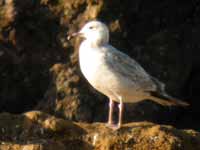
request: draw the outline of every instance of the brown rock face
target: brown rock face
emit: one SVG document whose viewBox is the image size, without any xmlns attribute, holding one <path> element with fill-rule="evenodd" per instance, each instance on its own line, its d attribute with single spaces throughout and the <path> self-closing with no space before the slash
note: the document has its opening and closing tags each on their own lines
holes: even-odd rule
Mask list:
<svg viewBox="0 0 200 150">
<path fill-rule="evenodd" d="M 180 98 L 188 99 L 191 104 L 191 110 L 188 114 L 183 114 L 176 109 L 166 108 L 148 101 L 134 105 L 126 105 L 125 121 L 142 120 L 149 120 L 162 123 L 168 122 L 185 127 L 197 128 L 200 123 L 195 117 L 199 116 L 200 112 L 198 108 L 199 104 L 198 98 L 199 72 L 199 35 L 200 30 L 199 25 L 199 2 L 190 1 L 157 1 L 153 2 L 137 0 L 131 2 L 127 0 L 122 2 L 118 0 L 105 1 L 105 0 L 96 1 L 88 0 L 37 0 L 33 1 L 27 0 L 0 0 L 0 61 L 1 65 L 0 70 L 0 82 L 2 86 L 0 88 L 0 111 L 18 112 L 22 112 L 36 108 L 64 118 L 79 121 L 106 121 L 107 111 L 107 104 L 106 97 L 96 92 L 83 77 L 79 69 L 78 62 L 78 48 L 80 41 L 78 38 L 71 41 L 66 41 L 66 34 L 79 30 L 85 22 L 96 18 L 103 21 L 109 26 L 111 33 L 111 44 L 135 59 L 152 75 L 158 78 L 165 83 L 169 93 Z"/>
<path fill-rule="evenodd" d="M 0 13 L 0 28 L 3 28 L 10 25 L 14 20 L 14 18 L 16 14 L 16 13 L 13 0 L 1 0 L 0 3 L 0 10 L 1 8 Z"/>
<path fill-rule="evenodd" d="M 170 126 L 158 125 L 152 123 L 146 122 L 131 123 L 123 126 L 120 130 L 114 131 L 104 125 L 106 124 L 99 123 L 91 124 L 81 123 L 77 123 L 57 118 L 38 111 L 33 111 L 20 115 L 13 115 L 6 113 L 0 114 L 0 130 L 1 134 L 0 141 L 0 150 L 8 150 L 6 149 L 14 150 L 20 150 L 24 149 L 29 150 L 64 150 L 68 149 L 79 150 L 106 150 L 133 149 L 137 150 L 148 149 L 164 150 L 162 149 L 171 150 L 184 149 L 195 150 L 200 149 L 200 133 L 196 132 L 192 130 L 178 130 Z"/>
</svg>

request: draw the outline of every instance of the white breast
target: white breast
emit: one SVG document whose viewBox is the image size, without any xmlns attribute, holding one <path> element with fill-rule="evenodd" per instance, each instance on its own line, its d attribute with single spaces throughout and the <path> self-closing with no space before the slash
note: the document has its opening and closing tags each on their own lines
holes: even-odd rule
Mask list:
<svg viewBox="0 0 200 150">
<path fill-rule="evenodd" d="M 83 43 L 82 43 L 79 50 L 79 57 L 80 67 L 83 74 L 88 81 L 92 84 L 93 81 L 96 80 L 97 76 L 98 76 L 97 72 L 99 68 L 100 64 L 101 66 L 103 55 L 103 53 L 102 53 L 98 50 L 94 48 L 92 48 Z"/>
</svg>

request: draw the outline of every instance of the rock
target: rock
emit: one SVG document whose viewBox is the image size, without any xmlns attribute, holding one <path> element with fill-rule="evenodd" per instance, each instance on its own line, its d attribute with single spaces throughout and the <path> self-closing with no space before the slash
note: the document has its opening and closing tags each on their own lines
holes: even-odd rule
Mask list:
<svg viewBox="0 0 200 150">
<path fill-rule="evenodd" d="M 186 63 L 192 60 L 186 56 L 188 56 L 187 49 L 181 48 L 179 46 L 179 40 L 181 40 L 181 35 L 183 28 L 176 31 L 167 28 L 162 31 L 156 29 L 153 33 L 151 29 L 158 26 L 157 22 L 153 22 L 150 28 L 145 19 L 150 17 L 156 20 L 156 17 L 160 18 L 156 11 L 150 9 L 144 10 L 135 10 L 138 4 L 134 2 L 130 4 L 126 2 L 123 3 L 124 10 L 129 7 L 134 8 L 132 12 L 124 14 L 122 10 L 116 11 L 115 8 L 119 5 L 119 1 L 105 2 L 103 0 L 103 7 L 99 6 L 99 12 L 96 17 L 106 21 L 110 28 L 111 34 L 111 43 L 134 58 L 152 75 L 156 77 L 165 83 L 169 93 L 176 97 L 183 97 L 183 93 L 182 90 L 188 80 L 192 68 L 191 63 Z M 38 109 L 43 110 L 71 120 L 92 122 L 90 121 L 106 121 L 107 117 L 108 102 L 104 96 L 96 92 L 88 83 L 79 71 L 77 50 L 80 43 L 79 39 L 74 40 L 70 41 L 74 48 L 70 47 L 73 52 L 70 56 L 69 64 L 65 65 L 61 64 L 55 64 L 51 70 L 53 74 L 52 82 L 50 87 L 45 95 L 45 100 L 39 104 Z M 125 121 L 142 120 L 149 120 L 160 123 L 165 122 L 170 122 L 174 123 L 177 119 L 177 117 L 184 117 L 184 115 L 180 115 L 179 110 L 177 109 L 166 108 L 151 102 L 144 102 L 137 104 L 128 104 L 126 107 L 126 112 Z M 69 32 L 78 31 L 85 18 L 80 15 L 83 20 L 76 19 L 69 27 Z M 119 13 L 126 18 L 131 17 L 132 13 L 141 18 L 140 21 L 127 20 L 120 17 Z M 89 16 L 87 9 L 84 9 L 82 13 L 85 16 Z M 144 28 L 148 28 L 148 30 L 142 31 L 140 24 L 142 24 Z M 151 17 L 147 12 L 152 11 Z M 114 15 L 119 17 L 113 19 Z M 102 5 L 100 2 L 95 5 Z M 145 7 L 148 4 L 144 3 Z M 100 110 L 103 113 L 99 113 Z M 172 7 L 169 3 L 168 5 Z"/>
<path fill-rule="evenodd" d="M 133 149 L 139 150 L 144 149 L 155 149 L 159 150 L 164 149 L 170 150 L 179 149 L 186 149 L 195 150 L 200 149 L 200 133 L 193 130 L 181 130 L 165 125 L 158 125 L 153 123 L 147 122 L 138 122 L 126 124 L 120 129 L 116 131 L 106 127 L 104 123 L 93 123 L 95 124 L 80 123 L 64 120 L 44 113 L 39 111 L 33 111 L 23 114 L 19 115 L 15 115 L 7 113 L 0 114 L 0 130 L 1 134 L 0 141 L 0 149 L 3 150 L 9 149 L 12 150 L 19 150 L 23 149 L 30 150 L 63 150 L 67 149 L 80 150 L 78 149 L 87 150 L 104 150 Z"/>
<path fill-rule="evenodd" d="M 0 0 L 0 28 L 3 28 L 7 26 L 12 23 L 13 23 L 16 13 L 13 0 Z M 1 36 L 0 38 L 1 40 Z"/>
<path fill-rule="evenodd" d="M 52 44 L 52 40 L 56 37 L 57 33 L 56 31 L 58 26 L 56 23 L 56 19 L 53 14 L 51 15 L 49 9 L 44 8 L 39 2 L 24 1 L 17 0 L 13 2 L 12 0 L 1 0 L 0 5 L 2 12 L 5 8 L 9 13 L 9 16 L 11 16 L 12 20 L 8 20 L 5 15 L 5 18 L 0 12 L 0 22 L 3 23 L 2 20 L 5 22 L 3 27 L 0 25 L 0 48 L 1 54 L 0 63 L 2 64 L 0 69 L 1 73 L 0 77 L 0 81 L 3 86 L 0 89 L 0 100 L 0 111 L 18 112 L 22 112 L 34 107 L 39 100 L 43 98 L 44 93 L 48 87 L 49 71 L 49 67 L 53 62 L 58 61 L 62 58 L 61 46 L 57 44 Z M 11 8 L 11 6 L 14 11 L 9 11 Z M 52 51 L 54 56 L 50 55 Z M 37 84 L 39 80 L 41 85 Z"/>
<path fill-rule="evenodd" d="M 58 142 L 48 141 L 47 143 L 41 144 L 16 144 L 4 143 L 0 145 L 1 150 L 6 150 L 8 149 L 13 150 L 54 150 L 58 149 L 61 150 L 65 150 L 65 146 L 62 144 Z"/>
<path fill-rule="evenodd" d="M 45 95 L 45 99 L 41 102 L 39 104 L 36 109 L 44 110 L 46 112 L 55 114 L 57 116 L 69 119 L 69 120 L 82 121 L 88 121 L 86 122 L 105 120 L 106 116 L 106 112 L 105 97 L 99 94 L 95 91 L 90 86 L 84 78 L 80 78 L 81 74 L 77 67 L 70 67 L 70 68 L 66 65 L 60 64 L 56 64 L 51 68 L 52 78 L 52 82 L 49 87 L 46 94 Z M 102 113 L 98 113 L 101 109 Z"/>
<path fill-rule="evenodd" d="M 43 101 L 40 102 L 36 109 L 45 111 L 45 112 L 53 114 L 57 116 L 71 120 L 77 121 L 94 122 L 98 121 L 102 121 L 106 122 L 108 114 L 108 98 L 107 98 L 93 89 L 89 83 L 82 76 L 79 70 L 75 66 L 73 69 L 68 67 L 67 65 L 60 64 L 56 64 L 51 68 L 52 78 L 52 83 L 51 83 Z M 163 123 L 168 122 L 172 123 L 177 117 L 177 109 L 172 108 L 164 107 L 153 102 L 147 101 L 136 104 L 125 104 L 125 110 L 124 121 L 126 122 L 140 120 L 140 121 L 145 120 L 150 120 L 156 122 Z M 114 116 L 117 122 L 117 107 L 116 105 Z"/>
<path fill-rule="evenodd" d="M 105 97 L 94 90 L 84 78 L 80 72 L 78 64 L 78 50 L 80 40 L 76 39 L 68 42 L 65 35 L 79 30 L 86 21 L 97 18 L 108 24 L 111 32 L 111 42 L 113 45 L 137 60 L 150 74 L 158 78 L 166 84 L 168 92 L 176 97 L 185 99 L 189 101 L 193 104 L 191 108 L 192 114 L 183 114 L 178 109 L 166 108 L 148 101 L 134 105 L 130 105 L 126 106 L 126 112 L 125 121 L 142 120 L 149 120 L 160 123 L 167 122 L 171 122 L 175 125 L 185 125 L 185 123 L 190 121 L 179 122 L 179 120 L 184 120 L 184 117 L 189 118 L 194 115 L 198 117 L 200 112 L 198 108 L 198 100 L 199 96 L 195 89 L 199 86 L 199 79 L 195 76 L 199 76 L 199 30 L 199 11 L 197 2 L 190 1 L 186 2 L 180 1 L 157 1 L 153 2 L 137 0 L 131 2 L 127 0 L 122 2 L 118 0 L 113 1 L 98 0 L 100 1 L 86 0 L 78 0 L 74 1 L 60 0 L 55 1 L 51 0 L 38 0 L 34 1 L 26 0 L 0 0 L 0 61 L 1 65 L 0 70 L 0 82 L 2 86 L 0 88 L 0 112 L 4 111 L 16 113 L 23 112 L 36 108 L 50 113 L 60 117 L 78 121 L 106 121 L 108 102 Z M 187 127 L 198 127 L 200 123 L 192 123 L 193 119 Z"/>
</svg>

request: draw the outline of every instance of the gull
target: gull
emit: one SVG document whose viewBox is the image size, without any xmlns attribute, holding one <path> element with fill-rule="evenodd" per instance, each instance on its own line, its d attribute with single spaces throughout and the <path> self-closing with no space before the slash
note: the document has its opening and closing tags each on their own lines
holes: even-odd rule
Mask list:
<svg viewBox="0 0 200 150">
<path fill-rule="evenodd" d="M 109 99 L 109 106 L 108 121 L 107 125 L 115 129 L 119 129 L 122 125 L 123 107 L 125 103 L 134 103 L 139 102 L 146 99 L 151 100 L 163 105 L 172 106 L 172 105 L 187 106 L 188 104 L 182 101 L 172 97 L 168 95 L 165 91 L 165 85 L 157 79 L 148 74 L 141 66 L 140 64 L 130 57 L 124 53 L 115 48 L 109 44 L 109 30 L 107 26 L 103 23 L 99 21 L 88 21 L 79 32 L 71 34 L 68 38 L 69 41 L 72 37 L 79 36 L 84 39 L 81 43 L 79 50 L 79 59 L 80 67 L 81 71 L 90 84 L 98 91 L 106 95 Z M 113 124 L 113 118 L 112 116 L 113 112 L 114 102 L 118 102 L 119 112 L 117 125 Z M 165 98 L 160 98 L 155 95 L 159 95 Z"/>
</svg>

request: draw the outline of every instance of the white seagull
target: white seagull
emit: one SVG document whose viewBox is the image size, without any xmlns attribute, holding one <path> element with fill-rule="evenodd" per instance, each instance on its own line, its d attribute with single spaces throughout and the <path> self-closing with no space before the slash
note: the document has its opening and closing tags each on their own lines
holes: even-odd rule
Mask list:
<svg viewBox="0 0 200 150">
<path fill-rule="evenodd" d="M 109 31 L 106 25 L 99 21 L 91 21 L 86 24 L 83 27 L 80 31 L 69 36 L 68 35 L 68 39 L 75 36 L 80 36 L 84 38 L 80 46 L 79 51 L 79 57 L 80 67 L 83 74 L 90 84 L 97 90 L 105 95 L 109 98 L 109 106 L 108 125 L 113 128 L 117 129 L 121 127 L 122 123 L 123 103 L 135 103 L 146 99 L 150 99 L 163 105 L 174 105 L 187 106 L 188 104 L 177 99 L 173 98 L 166 93 L 164 84 L 148 74 L 136 61 L 120 51 L 109 44 Z M 119 103 L 119 115 L 118 124 L 114 126 L 112 117 L 113 111 L 114 101 Z M 156 93 L 166 98 L 165 99 L 156 97 L 155 94 Z"/>
</svg>

